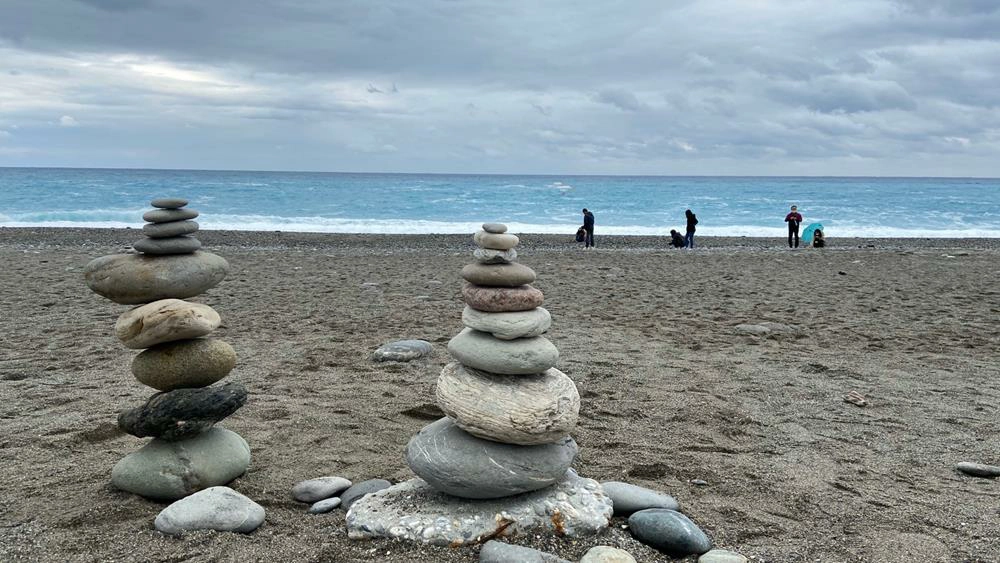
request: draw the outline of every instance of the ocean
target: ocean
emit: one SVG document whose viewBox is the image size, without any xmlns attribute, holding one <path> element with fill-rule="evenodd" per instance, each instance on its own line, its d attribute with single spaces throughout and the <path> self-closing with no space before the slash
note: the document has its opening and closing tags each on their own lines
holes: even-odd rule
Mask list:
<svg viewBox="0 0 1000 563">
<path fill-rule="evenodd" d="M 1000 179 L 945 178 L 710 177 L 459 175 L 100 169 L 0 168 L 0 227 L 140 227 L 149 201 L 157 197 L 184 197 L 202 214 L 197 220 L 204 229 L 354 233 L 471 233 L 484 221 L 506 222 L 512 232 L 573 234 L 581 222 L 582 207 L 595 212 L 597 234 L 666 235 L 672 227 L 683 232 L 685 209 L 692 209 L 699 218 L 698 234 L 733 236 L 785 236 L 784 217 L 792 203 L 798 206 L 807 223 L 820 222 L 831 237 L 1000 237 Z"/>
</svg>

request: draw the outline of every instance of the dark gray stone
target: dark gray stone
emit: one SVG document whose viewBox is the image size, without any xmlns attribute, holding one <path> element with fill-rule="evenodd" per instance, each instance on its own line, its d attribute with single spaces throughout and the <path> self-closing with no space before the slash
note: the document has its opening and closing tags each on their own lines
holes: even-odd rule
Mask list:
<svg viewBox="0 0 1000 563">
<path fill-rule="evenodd" d="M 380 362 L 389 361 L 393 361 L 406 362 L 430 355 L 433 351 L 432 343 L 422 340 L 403 340 L 385 344 L 376 350 L 373 355 L 373 359 Z"/>
<path fill-rule="evenodd" d="M 650 489 L 622 482 L 609 481 L 601 483 L 605 493 L 612 499 L 615 516 L 628 516 L 637 511 L 654 508 L 661 508 L 679 511 L 679 504 L 673 497 Z"/>
<path fill-rule="evenodd" d="M 188 200 L 179 198 L 159 198 L 152 200 L 150 205 L 155 208 L 172 209 L 177 209 L 185 206 L 188 204 Z"/>
<path fill-rule="evenodd" d="M 174 221 L 163 223 L 147 223 L 142 227 L 143 234 L 151 238 L 157 239 L 191 234 L 198 231 L 199 227 L 198 223 L 194 221 Z"/>
<path fill-rule="evenodd" d="M 629 517 L 628 522 L 629 528 L 633 536 L 640 541 L 672 557 L 682 557 L 692 554 L 702 554 L 708 552 L 712 546 L 711 542 L 702 530 L 684 515 L 677 511 L 657 508 L 644 510 L 636 512 Z"/>
<path fill-rule="evenodd" d="M 552 554 L 530 548 L 510 544 L 494 540 L 490 540 L 483 545 L 480 551 L 479 563 L 572 563 L 567 560 L 558 557 Z"/>
<path fill-rule="evenodd" d="M 391 487 L 392 485 L 389 481 L 382 479 L 371 479 L 354 484 L 340 495 L 341 505 L 345 511 L 350 509 L 352 504 L 366 495 Z"/>
<path fill-rule="evenodd" d="M 198 239 L 188 236 L 174 236 L 176 237 L 158 238 L 143 238 L 133 244 L 133 248 L 137 251 L 145 254 L 158 255 L 172 255 L 193 253 L 201 248 L 201 243 Z"/>
<path fill-rule="evenodd" d="M 450 418 L 444 418 L 425 427 L 409 441 L 406 453 L 407 463 L 416 474 L 440 491 L 463 498 L 484 499 L 504 497 L 541 489 L 562 479 L 577 453 L 578 447 L 574 440 L 568 436 L 550 444 L 524 446 L 505 444 L 477 438 L 460 429 Z"/>
<path fill-rule="evenodd" d="M 181 209 L 171 208 L 169 209 L 156 209 L 145 213 L 142 217 L 144 221 L 155 223 L 162 223 L 187 220 L 196 218 L 199 214 L 196 210 L 188 208 Z"/>
<path fill-rule="evenodd" d="M 252 532 L 264 522 L 265 510 L 257 503 L 245 496 L 227 487 L 215 486 L 193 494 L 173 503 L 159 513 L 154 521 L 155 528 L 162 533 L 173 535 L 181 535 L 186 531 L 209 530 L 246 533 Z"/>
<path fill-rule="evenodd" d="M 508 228 L 507 225 L 500 223 L 485 223 L 481 226 L 483 230 L 489 233 L 501 234 L 506 232 Z"/>
<path fill-rule="evenodd" d="M 229 264 L 223 257 L 207 252 L 199 251 L 191 254 L 159 256 L 152 256 L 141 254 L 119 254 L 100 257 L 91 261 L 84 269 L 84 276 L 89 289 L 119 304 L 140 304 L 167 298 L 181 299 L 198 295 L 220 283 L 228 273 Z"/>
<path fill-rule="evenodd" d="M 300 482 L 293 487 L 292 492 L 293 498 L 298 501 L 312 503 L 332 497 L 352 486 L 352 482 L 345 478 L 337 476 L 327 476 L 307 480 Z"/>
<path fill-rule="evenodd" d="M 246 400 L 247 392 L 243 386 L 237 383 L 229 383 L 218 387 L 186 388 L 155 394 L 143 406 L 120 413 L 118 419 L 119 427 L 126 432 L 137 437 L 154 437 L 169 441 L 181 440 L 202 433 L 243 406 Z"/>
<path fill-rule="evenodd" d="M 956 467 L 958 470 L 969 475 L 978 477 L 991 478 L 1000 477 L 1000 466 L 994 466 L 971 462 L 959 462 Z"/>
</svg>

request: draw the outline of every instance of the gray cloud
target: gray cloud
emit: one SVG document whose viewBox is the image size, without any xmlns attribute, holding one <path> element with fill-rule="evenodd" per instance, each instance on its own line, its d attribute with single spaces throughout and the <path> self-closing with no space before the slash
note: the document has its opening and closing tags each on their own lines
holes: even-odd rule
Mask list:
<svg viewBox="0 0 1000 563">
<path fill-rule="evenodd" d="M 806 0 L 794 3 L 770 0 L 738 5 L 720 0 L 611 3 L 452 0 L 362 2 L 231 0 L 6 0 L 0 9 L 0 165 L 52 165 L 552 173 L 1000 175 L 1000 8 L 994 0 Z"/>
</svg>

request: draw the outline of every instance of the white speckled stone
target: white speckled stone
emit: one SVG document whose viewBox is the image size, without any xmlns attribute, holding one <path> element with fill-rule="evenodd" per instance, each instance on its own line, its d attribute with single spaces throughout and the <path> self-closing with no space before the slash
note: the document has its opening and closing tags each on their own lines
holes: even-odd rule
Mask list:
<svg viewBox="0 0 1000 563">
<path fill-rule="evenodd" d="M 579 563 L 637 563 L 633 556 L 626 551 L 609 546 L 595 546 L 586 553 Z"/>
<path fill-rule="evenodd" d="M 212 530 L 230 532 L 250 533 L 259 527 L 265 519 L 265 510 L 251 499 L 227 487 L 215 486 L 198 492 L 171 504 L 160 512 L 154 520 L 155 529 L 163 533 L 173 535 L 182 535 L 185 531 Z"/>
</svg>

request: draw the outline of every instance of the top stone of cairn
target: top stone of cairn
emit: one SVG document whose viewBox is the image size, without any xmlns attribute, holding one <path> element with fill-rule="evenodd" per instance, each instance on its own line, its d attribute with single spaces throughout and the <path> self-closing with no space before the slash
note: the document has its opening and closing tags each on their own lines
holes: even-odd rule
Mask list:
<svg viewBox="0 0 1000 563">
<path fill-rule="evenodd" d="M 507 232 L 507 225 L 500 223 L 484 223 L 481 228 L 488 233 L 501 234 Z"/>
<path fill-rule="evenodd" d="M 164 209 L 178 209 L 184 207 L 189 203 L 188 200 L 177 198 L 160 198 L 152 200 L 151 205 L 153 207 Z"/>
</svg>

